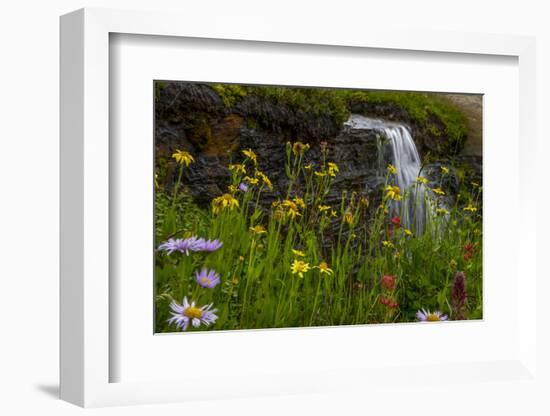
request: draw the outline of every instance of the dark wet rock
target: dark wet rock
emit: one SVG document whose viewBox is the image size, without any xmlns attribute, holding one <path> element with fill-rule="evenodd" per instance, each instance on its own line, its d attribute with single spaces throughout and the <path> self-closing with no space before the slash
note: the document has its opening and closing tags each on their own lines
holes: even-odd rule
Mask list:
<svg viewBox="0 0 550 416">
<path fill-rule="evenodd" d="M 338 124 L 329 116 L 307 113 L 256 95 L 247 95 L 229 108 L 209 85 L 190 83 L 167 83 L 158 91 L 155 108 L 155 133 L 156 149 L 155 160 L 161 186 L 170 191 L 177 179 L 177 166 L 171 156 L 176 149 L 187 150 L 195 157 L 195 163 L 185 169 L 183 181 L 197 204 L 204 207 L 214 198 L 226 192 L 230 177 L 227 165 L 242 160 L 242 150 L 250 148 L 257 154 L 259 168 L 269 176 L 274 186 L 273 191 L 266 192 L 262 202 L 266 210 L 273 201 L 286 197 L 288 182 L 284 169 L 286 161 L 286 142 L 298 140 L 309 143 L 312 148 L 306 153 L 304 164 L 312 163 L 318 165 L 321 159 L 320 142 L 326 140 L 330 159 L 339 165 L 340 170 L 326 199 L 329 205 L 338 205 L 342 192 L 356 192 L 369 198 L 371 210 L 379 204 L 388 154 L 380 154 L 379 149 L 385 138 L 372 130 L 361 130 Z M 423 160 L 430 160 L 446 151 L 441 134 L 443 126 L 436 117 L 430 121 L 431 129 L 415 124 L 403 107 L 390 103 L 362 103 L 349 104 L 351 112 L 405 123 L 409 126 Z M 442 163 L 430 163 L 423 166 L 433 188 L 440 184 L 451 195 L 458 192 L 458 173 L 453 171 L 443 179 L 439 174 Z M 466 166 L 468 178 L 481 184 L 481 157 L 460 155 L 446 160 L 442 164 Z M 302 192 L 299 183 L 295 192 Z"/>
<path fill-rule="evenodd" d="M 304 111 L 292 108 L 288 105 L 277 103 L 265 98 L 253 95 L 248 95 L 231 110 L 244 117 L 252 119 L 262 129 L 282 134 L 289 140 L 299 140 L 312 142 L 319 141 L 320 139 L 337 135 L 341 129 L 341 125 L 336 123 L 330 117 L 308 113 Z"/>
</svg>

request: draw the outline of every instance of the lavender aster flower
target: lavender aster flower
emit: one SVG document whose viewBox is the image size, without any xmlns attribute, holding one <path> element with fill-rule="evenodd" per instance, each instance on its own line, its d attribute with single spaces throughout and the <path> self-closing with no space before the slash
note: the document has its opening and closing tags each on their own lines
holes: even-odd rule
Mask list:
<svg viewBox="0 0 550 416">
<path fill-rule="evenodd" d="M 170 307 L 172 311 L 171 313 L 172 317 L 168 321 L 169 324 L 175 323 L 177 327 L 181 328 L 182 331 L 187 331 L 190 322 L 193 327 L 198 328 L 201 324 L 201 323 L 207 326 L 214 323 L 219 317 L 216 315 L 217 309 L 212 309 L 212 304 L 207 305 L 200 307 L 196 306 L 194 300 L 190 305 L 186 297 L 184 297 L 181 305 L 172 300 Z"/>
<path fill-rule="evenodd" d="M 244 183 L 240 183 L 238 187 L 238 189 L 242 191 L 243 192 L 247 192 L 248 190 L 248 186 Z"/>
<path fill-rule="evenodd" d="M 223 243 L 216 239 L 212 240 L 205 240 L 204 238 L 200 238 L 197 242 L 198 251 L 213 252 L 218 250 L 223 244 Z"/>
<path fill-rule="evenodd" d="M 174 252 L 174 251 L 178 251 L 187 255 L 189 255 L 190 251 L 199 251 L 202 243 L 196 236 L 192 236 L 192 237 L 184 239 L 175 239 L 171 238 L 167 241 L 159 245 L 158 249 L 166 251 L 168 255 Z"/>
<path fill-rule="evenodd" d="M 220 276 L 214 269 L 208 270 L 205 266 L 200 272 L 196 271 L 196 280 L 199 285 L 205 288 L 213 288 L 220 283 Z"/>
<path fill-rule="evenodd" d="M 445 321 L 448 319 L 447 315 L 442 315 L 440 311 L 436 311 L 432 312 L 431 311 L 422 309 L 422 310 L 417 311 L 416 316 L 418 320 L 424 322 Z"/>
</svg>

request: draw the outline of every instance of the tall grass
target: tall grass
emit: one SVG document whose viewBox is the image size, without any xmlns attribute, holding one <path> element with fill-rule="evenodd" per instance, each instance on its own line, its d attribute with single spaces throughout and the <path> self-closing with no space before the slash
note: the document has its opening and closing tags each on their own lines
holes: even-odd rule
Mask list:
<svg viewBox="0 0 550 416">
<path fill-rule="evenodd" d="M 472 319 L 482 317 L 482 290 L 481 221 L 477 211 L 480 188 L 472 194 L 466 210 L 460 206 L 444 207 L 441 197 L 428 190 L 423 196 L 433 207 L 421 235 L 400 225 L 400 213 L 395 211 L 393 200 L 410 198 L 408 190 L 389 191 L 383 187 L 382 203 L 372 210 L 367 199 L 354 193 L 343 192 L 338 205 L 328 206 L 326 197 L 338 172 L 338 166 L 332 162 L 326 148 L 322 147 L 322 161 L 318 166 L 304 165 L 303 156 L 310 146 L 299 143 L 287 144 L 287 161 L 285 169 L 289 185 L 285 196 L 266 209 L 261 202 L 263 194 L 270 192 L 271 182 L 261 171 L 253 151 L 247 151 L 241 164 L 229 166 L 233 176 L 226 194 L 215 199 L 208 211 L 197 208 L 185 191 L 185 184 L 180 179 L 171 194 L 157 189 L 156 247 L 169 238 L 188 238 L 194 236 L 219 240 L 224 246 L 213 252 L 167 253 L 161 249 L 156 252 L 156 332 L 171 332 L 178 329 L 169 323 L 171 301 L 181 303 L 184 296 L 200 305 L 214 304 L 218 318 L 213 325 L 187 330 L 204 330 L 270 328 L 400 322 L 414 321 L 416 312 L 421 309 L 442 311 L 452 319 L 459 316 Z M 467 297 L 465 311 L 453 311 L 452 287 L 457 271 L 465 271 Z M 213 288 L 204 288 L 196 282 L 195 273 L 204 267 L 217 271 L 222 282 Z M 387 186 L 393 186 L 394 175 L 389 170 L 386 180 Z M 189 165 L 180 161 L 181 172 Z"/>
</svg>

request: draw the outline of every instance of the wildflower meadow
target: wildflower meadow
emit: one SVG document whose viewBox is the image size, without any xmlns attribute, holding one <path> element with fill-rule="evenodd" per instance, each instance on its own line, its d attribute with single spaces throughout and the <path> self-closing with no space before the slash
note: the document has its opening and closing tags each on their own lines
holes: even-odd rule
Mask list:
<svg viewBox="0 0 550 416">
<path fill-rule="evenodd" d="M 445 180 L 450 168 L 443 165 L 439 168 L 440 183 L 431 186 L 421 172 L 408 189 L 398 186 L 399 167 L 391 164 L 384 165 L 383 182 L 378 189 L 378 198 L 343 189 L 336 204 L 326 199 L 342 172 L 325 143 L 306 143 L 296 140 L 283 143 L 287 163 L 280 167 L 287 179 L 287 188 L 280 197 L 272 198 L 273 181 L 263 170 L 262 161 L 252 148 L 240 149 L 227 166 L 229 177 L 226 189 L 203 206 L 197 205 L 189 193 L 185 177 L 198 157 L 185 149 L 176 149 L 169 161 L 175 168 L 175 184 L 171 187 L 155 184 L 155 332 L 227 330 L 418 322 L 436 322 L 482 318 L 482 256 L 481 185 L 474 183 L 450 205 L 445 197 L 447 192 Z M 423 207 L 422 229 L 406 217 L 421 203 Z M 315 146 L 322 157 L 317 163 L 306 163 L 307 155 Z M 265 200 L 268 196 L 273 199 L 266 208 Z"/>
</svg>

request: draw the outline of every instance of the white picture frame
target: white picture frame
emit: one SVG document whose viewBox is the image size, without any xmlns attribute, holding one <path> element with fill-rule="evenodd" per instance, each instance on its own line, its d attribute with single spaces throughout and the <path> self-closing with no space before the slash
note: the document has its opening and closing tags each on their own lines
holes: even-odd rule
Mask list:
<svg viewBox="0 0 550 416">
<path fill-rule="evenodd" d="M 433 33 L 429 31 L 386 31 L 364 28 L 335 33 L 287 28 L 282 32 L 276 25 L 241 26 L 241 34 L 235 33 L 232 23 L 220 21 L 214 26 L 205 26 L 199 21 L 175 14 L 99 9 L 83 9 L 61 17 L 61 357 L 61 398 L 84 407 L 129 404 L 170 402 L 203 398 L 332 391 L 365 385 L 372 388 L 381 380 L 387 380 L 413 372 L 420 385 L 433 383 L 433 377 L 457 378 L 464 382 L 480 383 L 485 379 L 470 375 L 484 373 L 491 381 L 500 378 L 513 384 L 540 383 L 537 372 L 537 323 L 528 317 L 536 315 L 536 251 L 529 245 L 536 240 L 535 228 L 526 224 L 533 219 L 527 215 L 534 194 L 528 172 L 535 162 L 535 39 L 528 37 L 459 33 Z M 517 353 L 505 360 L 456 364 L 451 361 L 435 365 L 419 365 L 413 369 L 360 368 L 356 371 L 345 368 L 333 370 L 320 380 L 318 374 L 279 374 L 260 379 L 244 381 L 228 387 L 226 378 L 213 383 L 207 394 L 193 387 L 193 383 L 167 381 L 145 382 L 111 382 L 109 367 L 116 358 L 109 347 L 110 304 L 109 289 L 110 262 L 109 255 L 110 199 L 109 116 L 109 36 L 116 33 L 155 36 L 216 39 L 257 42 L 278 42 L 284 44 L 319 45 L 461 54 L 503 55 L 518 58 L 519 84 L 520 191 L 517 250 L 522 277 L 517 294 L 517 308 L 513 318 L 523 324 L 519 326 Z"/>
</svg>

